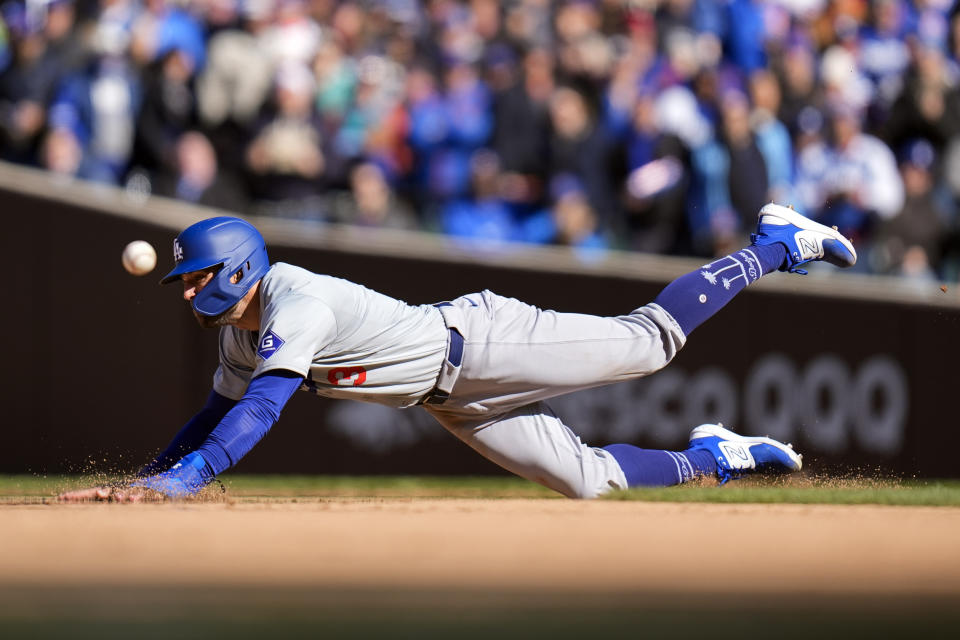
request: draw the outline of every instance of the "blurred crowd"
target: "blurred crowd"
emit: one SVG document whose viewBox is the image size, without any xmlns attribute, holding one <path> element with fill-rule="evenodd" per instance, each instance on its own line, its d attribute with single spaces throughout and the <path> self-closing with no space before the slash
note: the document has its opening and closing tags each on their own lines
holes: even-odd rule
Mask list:
<svg viewBox="0 0 960 640">
<path fill-rule="evenodd" d="M 250 214 L 433 231 L 471 240 L 567 245 L 588 253 L 608 248 L 705 257 L 726 253 L 745 242 L 765 201 L 785 202 L 852 237 L 861 252 L 860 270 L 925 279 L 956 280 L 960 265 L 960 14 L 952 0 L 360 0 L 5 0 L 0 8 L 0 157 L 61 174 Z"/>
</svg>

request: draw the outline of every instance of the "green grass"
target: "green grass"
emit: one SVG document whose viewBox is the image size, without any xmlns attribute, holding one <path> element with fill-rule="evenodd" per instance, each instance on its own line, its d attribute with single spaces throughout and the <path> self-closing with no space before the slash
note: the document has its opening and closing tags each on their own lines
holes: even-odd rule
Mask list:
<svg viewBox="0 0 960 640">
<path fill-rule="evenodd" d="M 426 498 L 458 497 L 493 498 L 543 498 L 560 497 L 555 492 L 519 478 L 509 477 L 482 477 L 350 476 L 262 475 L 258 476 L 238 475 L 226 475 L 222 480 L 228 494 L 245 498 L 268 497 L 363 497 Z"/>
<path fill-rule="evenodd" d="M 733 481 L 723 486 L 706 486 L 694 484 L 662 489 L 633 489 L 608 495 L 607 500 L 634 500 L 656 502 L 751 503 L 772 504 L 824 504 L 847 505 L 865 504 L 911 506 L 960 506 L 960 481 L 885 481 L 855 480 L 771 481 L 754 481 Z"/>
<path fill-rule="evenodd" d="M 960 506 L 960 480 L 881 480 L 866 478 L 819 478 L 800 475 L 774 479 L 746 479 L 719 486 L 704 482 L 659 489 L 637 489 L 609 494 L 606 499 L 617 501 L 724 503 L 863 504 L 914 506 Z M 408 499 L 431 498 L 514 498 L 559 499 L 559 495 L 536 484 L 512 477 L 320 476 L 294 475 L 256 475 L 226 474 L 222 479 L 227 497 L 243 501 L 342 498 L 385 498 Z M 0 502 L 43 502 L 63 491 L 101 483 L 115 479 L 104 476 L 54 476 L 0 475 Z M 217 491 L 215 484 L 207 493 Z"/>
<path fill-rule="evenodd" d="M 514 477 L 431 477 L 409 476 L 362 476 L 256 475 L 226 474 L 220 478 L 228 496 L 246 500 L 296 498 L 346 498 L 369 497 L 400 498 L 563 498 L 558 494 L 539 485 Z M 20 498 L 51 498 L 64 491 L 120 480 L 115 476 L 104 475 L 67 476 L 0 475 L 0 500 L 9 501 Z M 216 492 L 216 484 L 206 492 Z"/>
</svg>

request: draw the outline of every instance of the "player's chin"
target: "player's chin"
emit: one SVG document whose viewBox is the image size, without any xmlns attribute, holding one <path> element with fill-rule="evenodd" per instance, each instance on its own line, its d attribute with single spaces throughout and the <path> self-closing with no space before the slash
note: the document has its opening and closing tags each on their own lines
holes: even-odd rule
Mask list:
<svg viewBox="0 0 960 640">
<path fill-rule="evenodd" d="M 208 316 L 201 314 L 194 309 L 192 311 L 194 316 L 201 328 L 209 329 L 214 328 L 219 328 L 230 324 L 235 306 L 222 313 L 215 316 Z"/>
</svg>

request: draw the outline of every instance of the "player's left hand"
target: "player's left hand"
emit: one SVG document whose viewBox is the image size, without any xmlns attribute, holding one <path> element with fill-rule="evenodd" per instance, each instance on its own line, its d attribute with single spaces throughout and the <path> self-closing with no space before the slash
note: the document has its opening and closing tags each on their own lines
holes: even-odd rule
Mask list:
<svg viewBox="0 0 960 640">
<path fill-rule="evenodd" d="M 66 492 L 57 496 L 57 501 L 71 503 L 94 502 L 120 502 L 124 503 L 163 502 L 167 497 L 156 491 L 142 487 L 116 486 L 99 486 Z"/>
</svg>

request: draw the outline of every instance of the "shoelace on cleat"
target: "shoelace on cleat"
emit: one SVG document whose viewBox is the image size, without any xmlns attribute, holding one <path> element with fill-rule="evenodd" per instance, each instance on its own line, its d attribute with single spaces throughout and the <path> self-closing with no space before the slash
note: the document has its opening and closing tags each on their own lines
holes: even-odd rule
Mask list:
<svg viewBox="0 0 960 640">
<path fill-rule="evenodd" d="M 738 479 L 743 475 L 743 471 L 726 468 L 727 464 L 726 460 L 722 455 L 717 458 L 717 471 L 716 471 L 719 482 L 718 486 L 722 486 L 732 479 Z"/>
<path fill-rule="evenodd" d="M 721 469 L 718 465 L 717 474 L 719 482 L 717 486 L 721 486 L 725 484 L 733 478 L 733 474 L 728 471 Z"/>
<path fill-rule="evenodd" d="M 808 271 L 799 268 L 798 269 L 799 265 L 805 264 L 811 260 L 805 260 L 794 265 L 786 267 L 786 271 L 790 273 L 796 273 L 802 275 L 808 275 Z M 754 233 L 750 233 L 750 240 L 751 244 L 756 244 L 758 239 L 760 238 L 760 234 Z M 789 255 L 788 256 L 788 262 L 789 260 Z M 763 236 L 766 237 L 766 234 Z"/>
</svg>

